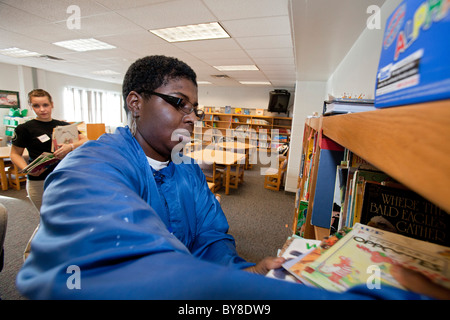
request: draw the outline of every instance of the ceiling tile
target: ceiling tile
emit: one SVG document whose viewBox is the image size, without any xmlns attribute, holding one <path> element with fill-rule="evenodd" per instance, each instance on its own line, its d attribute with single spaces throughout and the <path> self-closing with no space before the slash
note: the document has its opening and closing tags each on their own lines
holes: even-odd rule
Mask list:
<svg viewBox="0 0 450 320">
<path fill-rule="evenodd" d="M 164 2 L 142 7 L 118 10 L 116 12 L 146 29 L 154 29 L 186 25 L 216 21 L 215 17 L 203 3 L 199 0 L 178 0 L 172 1 Z"/>
<path fill-rule="evenodd" d="M 69 13 L 67 13 L 69 7 L 75 5 L 80 9 L 81 18 L 83 17 L 100 14 L 111 10 L 99 4 L 94 1 L 88 0 L 37 0 L 33 1 L 27 0 L 2 0 L 3 3 L 6 3 L 16 8 L 29 13 L 43 17 L 53 22 L 66 20 L 72 15 L 74 11 L 69 10 Z"/>
<path fill-rule="evenodd" d="M 288 0 L 225 0 L 204 0 L 205 4 L 209 7 L 220 20 L 229 20 L 244 19 L 260 17 L 266 17 L 288 15 Z"/>
<path fill-rule="evenodd" d="M 259 49 L 282 48 L 293 48 L 292 40 L 291 35 L 277 35 L 275 36 L 271 36 L 249 37 L 239 37 L 235 39 L 241 46 L 242 48 L 247 49 Z"/>
<path fill-rule="evenodd" d="M 120 9 L 133 8 L 143 6 L 147 6 L 150 4 L 154 4 L 158 3 L 172 1 L 170 0 L 125 0 L 127 1 L 121 0 L 94 0 L 98 3 L 110 9 L 115 10 Z"/>
<path fill-rule="evenodd" d="M 230 38 L 228 39 L 217 39 L 205 40 L 185 42 L 174 43 L 174 45 L 186 51 L 191 52 L 200 52 L 224 50 L 225 51 L 239 50 L 240 46 L 236 42 L 234 39 Z"/>
<path fill-rule="evenodd" d="M 294 58 L 294 56 L 293 49 L 279 48 L 275 49 L 257 49 L 247 50 L 247 53 L 253 58 Z"/>
<path fill-rule="evenodd" d="M 232 59 L 246 59 L 249 57 L 248 56 L 244 51 L 240 50 L 233 50 L 231 51 L 204 51 L 192 52 L 192 54 L 200 59 L 207 61 L 207 60 Z"/>
<path fill-rule="evenodd" d="M 28 26 L 44 24 L 51 22 L 49 20 L 27 12 L 18 9 L 4 3 L 0 3 L 0 27 L 9 30 L 14 31 L 15 26 Z"/>
<path fill-rule="evenodd" d="M 278 16 L 280 17 L 257 18 L 251 19 L 246 19 L 227 21 L 223 21 L 222 24 L 229 34 L 234 38 L 258 36 L 265 36 L 288 35 L 290 34 L 290 25 L 288 17 Z"/>
<path fill-rule="evenodd" d="M 113 12 L 110 12 L 93 16 L 80 18 L 80 28 L 78 31 L 83 34 L 87 37 L 95 37 L 119 34 L 137 32 L 143 30 L 143 28 L 139 26 L 117 14 Z M 66 22 L 65 21 L 57 23 L 61 27 L 66 27 Z"/>
</svg>

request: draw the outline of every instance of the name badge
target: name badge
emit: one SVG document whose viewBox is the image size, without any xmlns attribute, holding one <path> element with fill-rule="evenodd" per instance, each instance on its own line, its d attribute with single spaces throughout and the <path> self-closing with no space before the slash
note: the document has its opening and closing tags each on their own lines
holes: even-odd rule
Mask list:
<svg viewBox="0 0 450 320">
<path fill-rule="evenodd" d="M 41 142 L 42 143 L 43 143 L 50 140 L 50 137 L 46 134 L 44 134 L 42 135 L 38 137 L 37 137 Z"/>
</svg>

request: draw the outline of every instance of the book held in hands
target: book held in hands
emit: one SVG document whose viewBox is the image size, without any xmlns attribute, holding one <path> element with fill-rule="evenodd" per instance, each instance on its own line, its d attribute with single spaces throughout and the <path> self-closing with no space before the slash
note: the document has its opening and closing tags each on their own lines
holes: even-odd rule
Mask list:
<svg viewBox="0 0 450 320">
<path fill-rule="evenodd" d="M 330 248 L 315 254 L 313 259 L 304 258 L 300 261 L 301 267 L 292 266 L 287 270 L 304 282 L 328 290 L 341 292 L 357 285 L 375 284 L 371 281 L 378 281 L 380 286 L 388 285 L 404 289 L 395 279 L 391 273 L 393 266 L 398 265 L 420 272 L 435 282 L 450 289 L 450 248 L 436 244 L 423 241 L 357 223 L 347 234 L 333 244 Z M 310 261 L 306 264 L 301 262 L 306 260 Z M 294 273 L 293 269 L 302 270 Z"/>
<path fill-rule="evenodd" d="M 53 152 L 58 149 L 58 145 L 67 144 L 72 144 L 78 141 L 79 139 L 79 132 L 77 127 L 80 123 L 81 122 L 76 122 L 74 123 L 69 125 L 63 126 L 58 126 L 54 128 L 52 138 L 52 149 L 51 151 Z"/>
<path fill-rule="evenodd" d="M 60 161 L 60 160 L 55 157 L 53 153 L 45 152 L 44 152 L 33 161 L 27 166 L 23 169 L 22 168 L 21 173 L 29 174 L 30 173 L 34 173 L 39 171 L 44 168 L 46 169 L 56 163 Z"/>
</svg>

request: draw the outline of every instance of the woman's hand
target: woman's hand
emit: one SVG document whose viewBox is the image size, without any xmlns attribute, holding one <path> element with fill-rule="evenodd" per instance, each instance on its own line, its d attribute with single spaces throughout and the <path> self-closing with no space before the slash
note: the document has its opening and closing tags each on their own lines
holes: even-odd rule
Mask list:
<svg viewBox="0 0 450 320">
<path fill-rule="evenodd" d="M 67 154 L 73 150 L 73 144 L 62 144 L 57 146 L 57 150 L 54 152 L 54 156 L 58 159 L 63 159 Z"/>
</svg>

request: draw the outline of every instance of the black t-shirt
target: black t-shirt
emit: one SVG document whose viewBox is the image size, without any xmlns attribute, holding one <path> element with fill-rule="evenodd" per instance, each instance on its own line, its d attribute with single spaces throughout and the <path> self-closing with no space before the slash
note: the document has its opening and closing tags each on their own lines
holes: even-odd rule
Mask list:
<svg viewBox="0 0 450 320">
<path fill-rule="evenodd" d="M 54 127 L 68 125 L 70 123 L 54 119 L 48 122 L 41 121 L 34 119 L 17 126 L 12 140 L 13 145 L 21 148 L 25 148 L 28 150 L 30 163 L 41 154 L 44 152 L 51 152 L 51 140 Z M 28 175 L 28 179 L 33 180 L 44 180 L 53 170 L 56 166 L 56 163 L 39 176 L 35 177 L 35 176 Z"/>
</svg>

